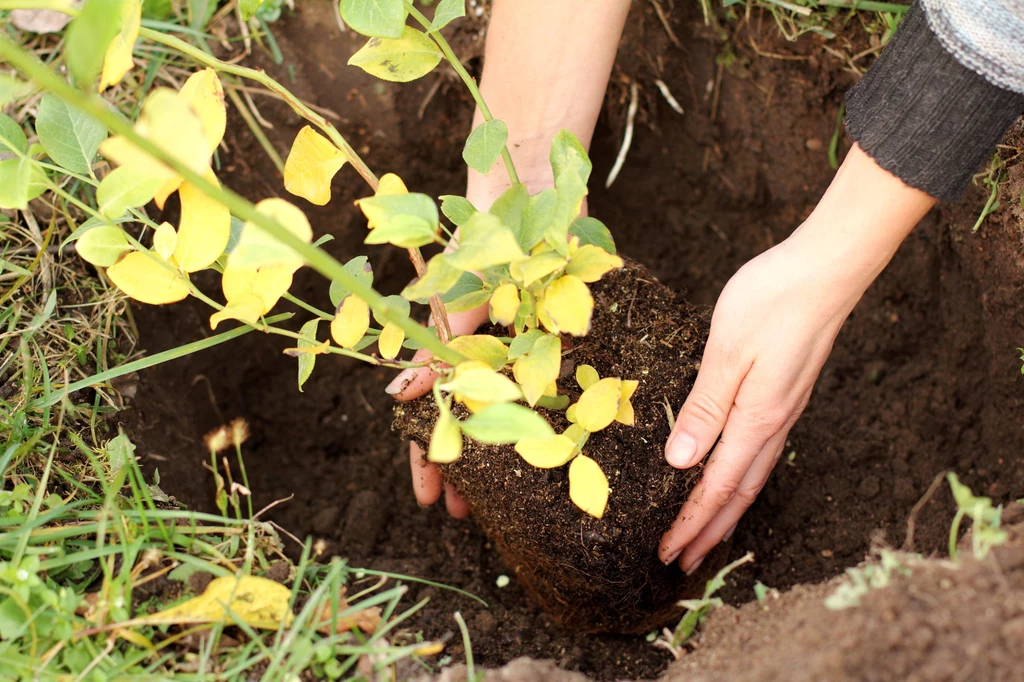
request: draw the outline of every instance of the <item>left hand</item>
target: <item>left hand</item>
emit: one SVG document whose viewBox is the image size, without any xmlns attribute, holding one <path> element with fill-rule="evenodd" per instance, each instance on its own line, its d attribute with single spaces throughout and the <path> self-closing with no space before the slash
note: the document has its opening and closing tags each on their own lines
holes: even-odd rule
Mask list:
<svg viewBox="0 0 1024 682">
<path fill-rule="evenodd" d="M 757 497 L 782 453 L 789 431 L 808 403 L 814 384 L 841 327 L 866 289 L 889 261 L 904 238 L 936 200 L 886 172 L 855 145 L 814 213 L 785 241 L 750 261 L 733 276 L 718 299 L 698 376 L 667 441 L 665 453 L 669 465 L 685 469 L 699 464 L 714 446 L 702 476 L 659 546 L 659 557 L 666 565 L 677 559 L 688 575 L 696 570 L 707 553 L 720 541 L 730 537 L 741 517 Z"/>
</svg>

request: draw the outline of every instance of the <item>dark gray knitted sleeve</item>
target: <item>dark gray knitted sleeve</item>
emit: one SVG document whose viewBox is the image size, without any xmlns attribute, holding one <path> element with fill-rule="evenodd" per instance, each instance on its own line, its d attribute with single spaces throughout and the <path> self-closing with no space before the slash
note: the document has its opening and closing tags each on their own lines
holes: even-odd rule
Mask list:
<svg viewBox="0 0 1024 682">
<path fill-rule="evenodd" d="M 893 38 L 861 81 L 847 93 L 846 127 L 849 134 L 878 164 L 910 185 L 940 199 L 956 199 L 968 185 L 972 176 L 991 154 L 994 147 L 1024 109 L 1024 96 L 992 85 L 985 78 L 961 65 L 943 46 L 929 27 L 923 10 L 915 2 Z"/>
</svg>

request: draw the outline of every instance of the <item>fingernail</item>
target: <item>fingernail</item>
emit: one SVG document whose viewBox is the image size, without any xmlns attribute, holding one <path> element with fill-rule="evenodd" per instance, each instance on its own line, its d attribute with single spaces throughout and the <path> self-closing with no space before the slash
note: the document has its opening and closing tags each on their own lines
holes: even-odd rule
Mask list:
<svg viewBox="0 0 1024 682">
<path fill-rule="evenodd" d="M 688 434 L 681 432 L 671 439 L 666 448 L 666 458 L 669 464 L 677 468 L 687 468 L 693 465 L 697 450 L 697 444 L 693 437 Z"/>
<path fill-rule="evenodd" d="M 686 575 L 689 576 L 696 572 L 699 568 L 704 560 L 705 557 L 701 557 L 694 562 L 693 562 L 689 568 L 685 572 Z"/>
<path fill-rule="evenodd" d="M 388 395 L 396 395 L 402 392 L 412 380 L 414 376 L 414 372 L 408 369 L 401 372 L 393 381 L 389 383 L 385 390 Z"/>
<path fill-rule="evenodd" d="M 722 541 L 726 542 L 730 540 L 738 525 L 738 523 L 732 526 L 724 535 Z"/>
<path fill-rule="evenodd" d="M 664 562 L 665 565 L 668 566 L 674 563 L 678 558 L 684 549 L 681 548 L 672 554 Z"/>
</svg>

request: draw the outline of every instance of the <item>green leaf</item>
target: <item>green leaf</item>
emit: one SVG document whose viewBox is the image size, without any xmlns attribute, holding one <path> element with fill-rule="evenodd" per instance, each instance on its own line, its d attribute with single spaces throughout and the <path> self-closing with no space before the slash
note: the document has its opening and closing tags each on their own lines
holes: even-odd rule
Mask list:
<svg viewBox="0 0 1024 682">
<path fill-rule="evenodd" d="M 433 70 L 443 58 L 443 54 L 434 42 L 424 33 L 411 27 L 406 27 L 401 39 L 373 38 L 349 59 L 348 64 L 356 66 L 370 74 L 386 81 L 395 82 L 407 82 L 418 79 Z"/>
<path fill-rule="evenodd" d="M 27 154 L 28 148 L 27 138 L 21 126 L 9 116 L 0 113 L 0 154 L 16 153 L 22 155 Z"/>
<path fill-rule="evenodd" d="M 466 198 L 454 195 L 444 195 L 438 198 L 441 200 L 441 212 L 456 226 L 460 226 L 469 220 L 477 210 Z"/>
<path fill-rule="evenodd" d="M 389 243 L 404 248 L 415 248 L 427 245 L 436 240 L 436 224 L 432 224 L 417 216 L 411 215 L 399 215 L 391 219 L 387 224 L 378 226 L 374 229 L 369 231 L 363 242 L 367 244 L 380 244 Z"/>
<path fill-rule="evenodd" d="M 558 200 L 557 192 L 553 189 L 547 189 L 531 197 L 522 214 L 520 226 L 516 236 L 518 242 L 524 251 L 528 251 L 541 242 L 546 231 L 553 221 Z"/>
<path fill-rule="evenodd" d="M 494 266 L 507 264 L 525 258 L 513 234 L 496 216 L 485 213 L 476 213 L 466 224 L 461 227 L 458 248 L 447 256 L 451 265 L 462 270 L 482 270 Z"/>
<path fill-rule="evenodd" d="M 542 330 L 534 329 L 518 335 L 512 341 L 509 347 L 508 358 L 510 361 L 515 360 L 527 353 L 531 350 L 538 339 L 547 335 Z"/>
<path fill-rule="evenodd" d="M 589 217 L 582 217 L 575 220 L 569 228 L 569 235 L 579 237 L 581 246 L 590 244 L 603 249 L 612 255 L 617 253 L 615 244 L 609 229 L 599 220 Z"/>
<path fill-rule="evenodd" d="M 430 27 L 430 31 L 439 31 L 454 20 L 465 16 L 465 0 L 441 0 L 436 9 L 433 20 Z"/>
<path fill-rule="evenodd" d="M 21 80 L 11 74 L 0 73 L 0 107 L 1 107 L 29 93 L 32 87 L 30 83 Z"/>
<path fill-rule="evenodd" d="M 239 10 L 244 21 L 247 21 L 251 19 L 262 4 L 264 0 L 239 0 L 238 5 Z M 342 8 L 344 8 L 344 3 L 342 3 Z"/>
<path fill-rule="evenodd" d="M 366 256 L 358 256 L 346 262 L 343 268 L 358 280 L 368 286 L 373 284 L 373 272 L 372 267 Z M 329 294 L 332 305 L 337 308 L 345 297 L 352 293 L 340 281 L 333 281 L 330 286 Z"/>
<path fill-rule="evenodd" d="M 436 254 L 427 264 L 427 269 L 423 276 L 403 290 L 401 295 L 409 301 L 425 301 L 433 295 L 446 292 L 458 282 L 463 274 L 462 270 L 453 267 L 448 263 L 448 254 Z"/>
<path fill-rule="evenodd" d="M 546 334 L 536 340 L 530 351 L 516 361 L 514 368 L 514 375 L 521 387 L 527 402 L 532 406 L 536 405 L 539 400 L 550 385 L 557 380 L 561 365 L 561 341 L 558 336 Z"/>
<path fill-rule="evenodd" d="M 46 94 L 42 99 L 36 119 L 36 128 L 40 142 L 49 156 L 56 164 L 76 173 L 88 174 L 100 144 L 107 136 L 106 128 L 93 118 L 72 107 L 54 95 Z"/>
<path fill-rule="evenodd" d="M 13 642 L 18 637 L 28 632 L 28 621 L 32 613 L 23 611 L 15 599 L 9 597 L 0 602 L 0 638 L 8 642 Z"/>
<path fill-rule="evenodd" d="M 503 150 L 508 137 L 508 130 L 505 123 L 496 119 L 485 122 L 476 127 L 467 139 L 462 155 L 465 162 L 472 168 L 482 174 L 488 174 Z"/>
<path fill-rule="evenodd" d="M 556 182 L 564 174 L 571 171 L 581 180 L 584 185 L 588 182 L 592 169 L 592 165 L 586 152 L 579 140 L 568 130 L 563 129 L 557 134 L 552 143 L 550 154 L 550 161 Z"/>
<path fill-rule="evenodd" d="M 411 216 L 419 218 L 431 225 L 436 225 L 439 219 L 437 205 L 428 195 L 416 193 L 405 193 L 401 194 L 383 194 L 361 199 L 355 202 L 365 214 L 370 224 L 374 225 L 374 230 L 382 226 L 387 226 L 390 221 L 403 216 Z"/>
<path fill-rule="evenodd" d="M 71 23 L 66 33 L 65 60 L 76 83 L 81 87 L 92 87 L 101 71 L 107 49 L 115 37 L 121 31 L 122 5 L 126 0 L 87 0 L 79 15 Z"/>
<path fill-rule="evenodd" d="M 164 179 L 160 177 L 154 177 L 139 173 L 128 165 L 117 168 L 102 180 L 97 190 L 96 196 L 100 213 L 106 217 L 113 219 L 121 217 L 128 209 L 142 206 L 149 202 L 164 183 Z"/>
<path fill-rule="evenodd" d="M 164 21 L 171 15 L 173 8 L 171 0 L 143 0 L 143 18 L 158 21 Z"/>
<path fill-rule="evenodd" d="M 30 201 L 42 194 L 46 189 L 46 175 L 39 166 L 35 164 L 31 158 L 25 157 L 10 159 L 0 162 L 0 208 L 24 210 Z"/>
<path fill-rule="evenodd" d="M 83 259 L 92 264 L 99 267 L 109 267 L 115 264 L 121 255 L 132 248 L 127 236 L 119 227 L 108 225 L 99 225 L 85 232 L 76 242 L 76 250 Z"/>
<path fill-rule="evenodd" d="M 303 393 L 303 386 L 310 376 L 314 368 L 316 357 L 315 353 L 302 353 L 298 355 L 298 390 Z M 311 348 L 317 346 L 316 337 L 320 320 L 319 318 L 315 318 L 302 325 L 300 329 L 300 335 L 313 340 L 299 339 L 297 342 L 297 348 Z"/>
<path fill-rule="evenodd" d="M 457 336 L 449 342 L 448 347 L 470 360 L 478 360 L 485 363 L 495 370 L 503 368 L 506 363 L 508 348 L 496 337 L 484 334 Z"/>
<path fill-rule="evenodd" d="M 394 295 L 385 296 L 385 300 L 390 310 L 397 312 L 407 317 L 410 312 L 410 305 L 408 301 L 400 296 Z M 379 325 L 384 326 L 390 321 L 379 314 L 377 310 L 372 310 L 373 317 Z"/>
<path fill-rule="evenodd" d="M 462 433 L 477 441 L 489 444 L 499 444 L 514 443 L 524 438 L 549 438 L 556 434 L 544 418 L 529 408 L 513 403 L 500 403 L 489 406 L 472 415 L 461 424 Z"/>
<path fill-rule="evenodd" d="M 519 182 L 505 191 L 491 206 L 489 213 L 498 217 L 504 225 L 516 235 L 520 232 L 523 213 L 529 204 L 530 198 L 527 187 Z"/>
<path fill-rule="evenodd" d="M 443 293 L 441 297 L 446 306 L 446 310 L 450 313 L 461 312 L 474 309 L 486 302 L 491 295 L 491 291 L 478 276 L 470 272 L 463 272 L 455 283 Z"/>
<path fill-rule="evenodd" d="M 131 441 L 125 432 L 119 429 L 118 435 L 106 443 L 106 450 L 109 459 L 112 478 L 134 462 L 136 446 Z"/>
<path fill-rule="evenodd" d="M 402 38 L 408 12 L 402 0 L 341 0 L 340 7 L 341 16 L 345 23 L 358 33 L 371 37 L 382 38 Z"/>
<path fill-rule="evenodd" d="M 950 471 L 947 476 L 955 501 L 959 509 L 972 518 L 998 527 L 1001 521 L 1001 507 L 993 507 L 991 498 L 974 495 L 969 487 L 960 482 L 956 474 Z"/>
</svg>

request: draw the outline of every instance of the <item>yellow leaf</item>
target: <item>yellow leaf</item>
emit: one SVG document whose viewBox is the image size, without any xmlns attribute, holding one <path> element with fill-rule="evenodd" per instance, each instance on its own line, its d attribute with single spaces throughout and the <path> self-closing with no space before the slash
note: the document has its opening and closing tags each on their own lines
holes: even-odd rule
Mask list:
<svg viewBox="0 0 1024 682">
<path fill-rule="evenodd" d="M 639 381 L 635 380 L 622 380 L 622 400 L 625 401 L 631 399 L 639 385 Z"/>
<path fill-rule="evenodd" d="M 619 410 L 622 391 L 622 380 L 617 378 L 605 378 L 594 384 L 584 391 L 576 405 L 576 413 L 577 423 L 588 431 L 593 432 L 599 431 L 611 424 Z"/>
<path fill-rule="evenodd" d="M 483 362 L 475 360 L 468 360 L 457 366 L 452 380 L 440 386 L 442 390 L 455 393 L 455 399 L 460 401 L 467 400 L 491 403 L 515 401 L 523 397 L 519 387 L 505 375 L 499 373 Z"/>
<path fill-rule="evenodd" d="M 229 303 L 246 296 L 256 296 L 260 301 L 260 315 L 264 314 L 270 311 L 289 288 L 292 282 L 293 270 L 285 266 L 267 266 L 262 268 L 236 268 L 228 267 L 223 274 L 221 284 L 225 297 Z"/>
<path fill-rule="evenodd" d="M 525 398 L 530 405 L 534 406 L 551 384 L 557 380 L 559 374 L 561 362 L 561 341 L 557 336 L 545 335 L 537 339 L 530 351 L 518 359 L 513 367 L 513 374 L 522 389 Z"/>
<path fill-rule="evenodd" d="M 393 173 L 388 173 L 379 178 L 378 188 L 374 194 L 378 196 L 383 195 L 388 195 L 407 194 L 408 190 L 403 180 L 397 175 Z"/>
<path fill-rule="evenodd" d="M 156 88 L 145 100 L 135 131 L 181 163 L 198 173 L 205 173 L 210 161 L 209 145 L 200 120 L 189 104 L 174 91 L 166 88 Z M 100 146 L 100 152 L 108 159 L 120 166 L 127 166 L 140 176 L 169 181 L 177 176 L 176 172 L 122 136 L 107 138 Z"/>
<path fill-rule="evenodd" d="M 577 404 L 573 404 L 567 408 L 565 415 L 567 420 L 574 425 L 576 425 L 577 419 Z"/>
<path fill-rule="evenodd" d="M 436 67 L 444 55 L 434 42 L 425 33 L 407 25 L 401 38 L 372 38 L 348 60 L 348 64 L 357 66 L 373 76 L 391 82 L 408 82 L 424 76 Z"/>
<path fill-rule="evenodd" d="M 146 303 L 159 305 L 180 301 L 188 296 L 189 290 L 181 274 L 165 262 L 160 262 L 151 253 L 135 251 L 127 254 L 114 265 L 107 269 L 107 275 L 114 284 L 131 298 Z"/>
<path fill-rule="evenodd" d="M 589 290 L 582 280 L 572 275 L 565 275 L 547 286 L 537 304 L 537 314 L 544 327 L 554 334 L 566 333 L 576 336 L 584 336 L 589 330 L 594 302 Z"/>
<path fill-rule="evenodd" d="M 461 456 L 463 445 L 463 437 L 457 421 L 447 409 L 442 409 L 434 428 L 428 450 L 427 459 L 432 462 L 445 464 L 453 462 Z"/>
<path fill-rule="evenodd" d="M 517 286 L 512 283 L 505 283 L 496 288 L 490 299 L 490 316 L 498 324 L 506 326 L 511 325 L 514 321 L 520 305 L 519 291 Z"/>
<path fill-rule="evenodd" d="M 354 295 L 347 295 L 339 306 L 330 327 L 332 337 L 342 348 L 353 348 L 363 337 L 370 325 L 370 311 L 366 302 Z"/>
<path fill-rule="evenodd" d="M 635 380 L 622 380 L 622 385 L 621 404 L 614 420 L 628 426 L 633 426 L 635 423 L 635 416 L 633 407 L 630 399 L 638 388 L 639 382 Z"/>
<path fill-rule="evenodd" d="M 510 267 L 510 274 L 524 286 L 528 287 L 538 280 L 555 272 L 566 265 L 567 261 L 560 255 L 553 251 L 547 251 L 534 254 L 528 259 L 513 263 Z"/>
<path fill-rule="evenodd" d="M 216 329 L 221 322 L 232 319 L 252 324 L 256 323 L 264 312 L 264 303 L 257 295 L 245 293 L 230 299 L 224 309 L 213 314 L 210 318 L 211 329 Z"/>
<path fill-rule="evenodd" d="M 290 606 L 291 590 L 278 582 L 265 578 L 253 576 L 225 576 L 212 580 L 202 594 L 174 607 L 136 619 L 134 623 L 147 625 L 164 624 L 182 624 L 228 622 L 241 622 L 255 628 L 276 630 L 282 626 L 290 626 L 294 618 Z"/>
<path fill-rule="evenodd" d="M 576 369 L 575 375 L 577 382 L 584 391 L 594 384 L 598 382 L 600 378 L 596 369 L 589 365 L 581 364 Z"/>
<path fill-rule="evenodd" d="M 327 340 L 323 342 L 315 345 L 287 348 L 283 350 L 283 353 L 291 357 L 299 357 L 305 355 L 316 355 L 327 354 L 329 351 L 330 344 Z"/>
<path fill-rule="evenodd" d="M 542 438 L 525 438 L 518 441 L 514 448 L 526 462 L 537 468 L 552 468 L 562 466 L 575 456 L 575 442 L 563 435 L 557 435 L 552 437 Z"/>
<path fill-rule="evenodd" d="M 394 359 L 400 351 L 405 338 L 405 333 L 399 326 L 393 323 L 389 323 L 384 326 L 381 334 L 378 340 L 378 348 L 382 357 L 389 360 Z"/>
<path fill-rule="evenodd" d="M 175 249 L 178 236 L 174 228 L 171 224 L 164 222 L 156 229 L 153 239 L 153 250 L 157 252 L 163 260 L 170 261 Z"/>
<path fill-rule="evenodd" d="M 481 361 L 495 370 L 502 368 L 506 364 L 508 349 L 506 345 L 491 335 L 468 335 L 453 338 L 447 346 L 469 359 Z"/>
<path fill-rule="evenodd" d="M 227 261 L 228 267 L 258 267 L 270 265 L 286 265 L 296 269 L 304 263 L 298 253 L 253 223 L 246 222 L 236 245 L 229 255 Z M 306 243 L 312 242 L 312 229 L 308 220 L 300 209 L 287 201 L 277 198 L 261 200 L 255 207 L 259 212 L 276 221 L 294 235 Z"/>
<path fill-rule="evenodd" d="M 226 248 L 230 238 L 231 215 L 228 208 L 205 194 L 190 183 L 186 182 L 180 186 L 181 214 L 177 243 L 174 255 L 179 267 L 189 273 L 204 269 L 217 260 Z M 206 179 L 215 185 L 220 186 L 211 168 L 206 175 Z"/>
<path fill-rule="evenodd" d="M 331 197 L 331 180 L 347 160 L 346 155 L 329 140 L 307 125 L 300 130 L 295 139 L 285 164 L 284 175 L 285 188 L 291 193 L 309 200 L 313 204 L 322 206 L 327 204 Z"/>
<path fill-rule="evenodd" d="M 587 283 L 599 281 L 606 272 L 623 267 L 623 261 L 619 256 L 613 255 L 598 246 L 588 244 L 580 247 L 572 257 L 566 269 L 567 273 L 575 276 Z"/>
<path fill-rule="evenodd" d="M 180 175 L 176 175 L 167 180 L 163 184 L 154 196 L 153 201 L 159 209 L 163 210 L 167 199 L 183 184 L 184 180 Z"/>
<path fill-rule="evenodd" d="M 585 438 L 589 438 L 589 433 L 581 425 L 573 423 L 561 434 L 573 441 L 577 446 L 577 448 L 581 447 L 585 442 Z"/>
<path fill-rule="evenodd" d="M 608 480 L 598 464 L 592 459 L 584 455 L 579 455 L 571 464 L 569 470 L 569 491 L 570 499 L 581 509 L 588 514 L 599 519 L 603 517 L 609 496 L 609 487 Z"/>
<path fill-rule="evenodd" d="M 191 107 L 200 120 L 203 132 L 208 144 L 208 150 L 211 155 L 216 150 L 223 138 L 226 127 L 226 110 L 223 86 L 216 71 L 210 67 L 191 75 L 183 86 L 179 94 Z"/>
<path fill-rule="evenodd" d="M 141 0 L 124 0 L 121 4 L 120 12 L 121 30 L 109 45 L 105 54 L 100 84 L 100 92 L 108 87 L 119 83 L 122 79 L 134 66 L 132 55 L 134 44 L 138 37 L 141 25 L 142 9 Z"/>
</svg>

